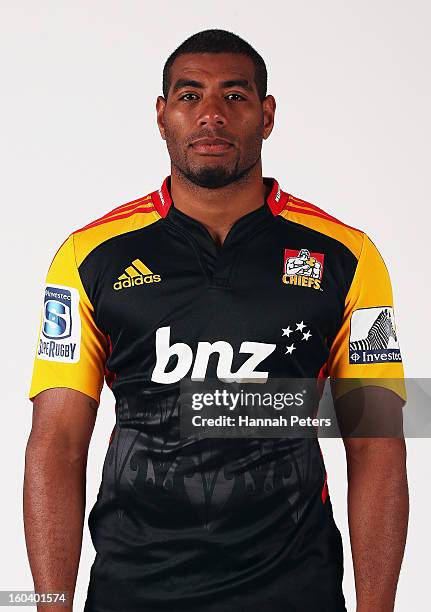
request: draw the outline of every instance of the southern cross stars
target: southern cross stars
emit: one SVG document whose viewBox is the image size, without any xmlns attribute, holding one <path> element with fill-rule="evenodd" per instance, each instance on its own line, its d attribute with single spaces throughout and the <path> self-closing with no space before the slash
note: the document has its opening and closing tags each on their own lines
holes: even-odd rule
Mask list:
<svg viewBox="0 0 431 612">
<path fill-rule="evenodd" d="M 302 335 L 301 341 L 308 341 L 312 335 L 310 331 L 304 332 L 303 330 L 307 327 L 303 320 L 300 322 L 295 324 L 297 329 L 291 329 L 290 325 L 285 328 L 282 328 L 282 336 L 289 338 L 291 334 L 299 331 Z M 296 348 L 297 348 L 293 342 L 290 346 L 286 345 L 286 350 L 285 354 L 291 355 Z"/>
<path fill-rule="evenodd" d="M 286 327 L 288 328 L 282 328 L 283 334 L 281 335 L 289 337 L 293 330 L 290 329 L 290 326 Z"/>
</svg>

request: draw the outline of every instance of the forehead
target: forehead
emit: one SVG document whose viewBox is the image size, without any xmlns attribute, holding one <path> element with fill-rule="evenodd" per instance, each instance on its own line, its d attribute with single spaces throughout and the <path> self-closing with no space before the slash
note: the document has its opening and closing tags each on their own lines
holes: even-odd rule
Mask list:
<svg viewBox="0 0 431 612">
<path fill-rule="evenodd" d="M 178 56 L 174 61 L 171 67 L 170 74 L 170 79 L 171 87 L 178 78 L 188 78 L 202 82 L 209 81 L 224 81 L 236 79 L 246 79 L 254 86 L 255 72 L 254 62 L 248 56 L 231 53 L 189 53 Z"/>
</svg>

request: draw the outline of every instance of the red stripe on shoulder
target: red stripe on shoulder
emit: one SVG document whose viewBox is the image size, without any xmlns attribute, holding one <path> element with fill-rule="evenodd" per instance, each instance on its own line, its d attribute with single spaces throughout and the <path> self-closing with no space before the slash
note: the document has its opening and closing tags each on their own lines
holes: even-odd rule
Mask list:
<svg viewBox="0 0 431 612">
<path fill-rule="evenodd" d="M 292 195 L 290 193 L 289 197 L 290 201 L 292 201 L 304 207 L 308 206 L 309 207 L 316 210 L 321 210 L 319 211 L 325 212 L 325 211 L 314 204 L 310 202 Z"/>
<path fill-rule="evenodd" d="M 123 214 L 119 214 L 113 215 L 107 218 L 101 218 L 88 225 L 73 232 L 74 234 L 79 233 L 100 225 L 129 217 L 135 214 L 148 213 L 156 211 L 155 207 L 153 206 L 145 208 L 139 208 L 139 206 L 132 210 Z"/>
<path fill-rule="evenodd" d="M 146 200 L 151 200 L 151 195 L 147 195 L 142 197 L 141 197 L 131 201 L 125 203 L 113 209 L 105 215 L 103 216 L 106 216 L 126 207 L 140 203 Z"/>
<path fill-rule="evenodd" d="M 123 212 L 131 210 L 132 211 L 140 206 L 146 202 L 149 204 L 153 204 L 151 200 L 151 196 L 147 195 L 149 196 L 142 197 L 119 206 L 113 209 L 104 215 L 89 223 L 85 226 L 76 231 L 82 231 L 91 227 L 96 224 L 99 224 L 102 220 L 106 220 Z"/>
<path fill-rule="evenodd" d="M 290 195 L 289 198 L 289 205 L 292 207 L 297 207 L 303 209 L 305 209 L 319 213 L 326 216 L 331 217 L 326 211 L 315 205 L 309 202 L 300 199 Z"/>
<path fill-rule="evenodd" d="M 98 219 L 97 220 L 103 219 L 111 216 L 121 212 L 129 210 L 146 203 L 152 204 L 151 197 L 147 195 L 146 197 L 131 201 L 115 208 Z"/>
<path fill-rule="evenodd" d="M 362 230 L 349 225 L 334 217 L 316 206 L 311 205 L 309 206 L 314 206 L 312 210 L 308 208 L 302 207 L 294 203 L 294 206 L 290 206 L 292 196 L 290 196 L 286 209 L 295 212 L 302 214 L 314 216 L 321 218 L 326 219 L 338 224 L 354 230 L 363 234 Z"/>
</svg>

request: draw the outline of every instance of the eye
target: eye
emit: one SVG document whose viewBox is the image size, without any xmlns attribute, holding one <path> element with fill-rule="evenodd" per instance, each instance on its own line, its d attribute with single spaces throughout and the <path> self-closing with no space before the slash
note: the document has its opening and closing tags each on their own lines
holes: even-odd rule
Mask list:
<svg viewBox="0 0 431 612">
<path fill-rule="evenodd" d="M 198 99 L 198 95 L 194 93 L 186 93 L 182 95 L 181 95 L 179 99 L 181 100 L 188 101 L 192 101 Z"/>
<path fill-rule="evenodd" d="M 231 94 L 227 94 L 226 98 L 229 99 L 231 99 L 237 101 L 242 101 L 246 100 L 246 98 L 240 94 L 236 93 L 229 93 Z"/>
</svg>

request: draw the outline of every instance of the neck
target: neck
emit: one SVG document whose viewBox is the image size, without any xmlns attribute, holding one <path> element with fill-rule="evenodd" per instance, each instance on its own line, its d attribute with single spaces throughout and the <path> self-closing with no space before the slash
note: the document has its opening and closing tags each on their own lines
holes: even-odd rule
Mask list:
<svg viewBox="0 0 431 612">
<path fill-rule="evenodd" d="M 204 188 L 196 185 L 179 172 L 175 166 L 171 166 L 171 194 L 175 207 L 182 212 L 195 219 L 204 225 L 217 243 L 222 244 L 232 225 L 242 216 L 262 206 L 267 195 L 265 186 L 263 182 L 261 160 L 242 178 L 224 187 L 213 189 Z"/>
</svg>

